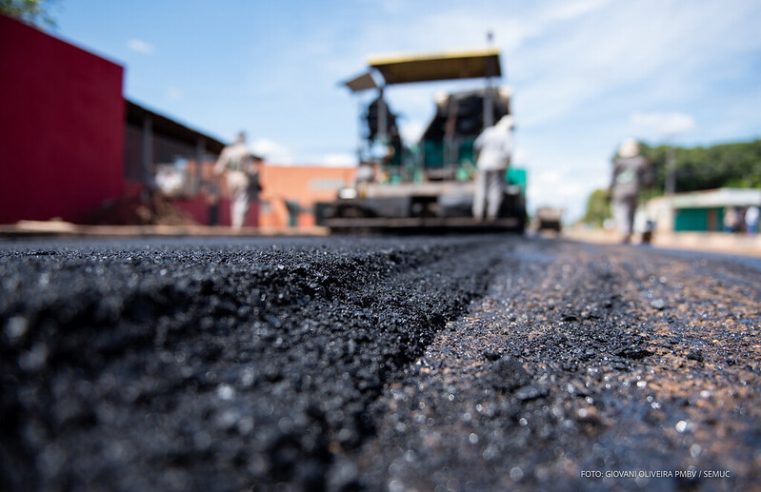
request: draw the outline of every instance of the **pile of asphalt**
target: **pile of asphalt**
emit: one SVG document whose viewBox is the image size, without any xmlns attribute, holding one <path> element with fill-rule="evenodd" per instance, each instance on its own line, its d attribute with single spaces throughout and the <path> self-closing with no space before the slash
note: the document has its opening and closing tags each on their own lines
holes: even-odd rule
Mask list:
<svg viewBox="0 0 761 492">
<path fill-rule="evenodd" d="M 163 241 L 138 244 L 53 242 L 3 245 L 0 249 L 0 466 L 0 490 L 239 490 L 254 486 L 265 488 L 352 489 L 362 485 L 355 466 L 344 466 L 346 459 L 375 433 L 376 420 L 370 410 L 385 386 L 421 355 L 440 330 L 486 290 L 493 267 L 505 246 L 505 239 L 480 237 L 362 241 L 355 239 L 263 241 Z"/>
</svg>

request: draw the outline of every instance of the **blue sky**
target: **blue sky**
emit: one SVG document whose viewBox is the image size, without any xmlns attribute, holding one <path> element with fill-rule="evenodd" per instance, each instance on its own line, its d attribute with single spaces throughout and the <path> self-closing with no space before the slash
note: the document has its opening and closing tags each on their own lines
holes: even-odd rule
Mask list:
<svg viewBox="0 0 761 492">
<path fill-rule="evenodd" d="M 59 25 L 53 33 L 126 66 L 125 95 L 228 141 L 241 128 L 248 132 L 252 145 L 274 162 L 350 165 L 357 142 L 357 100 L 337 84 L 362 70 L 369 56 L 479 48 L 486 46 L 485 32 L 491 30 L 502 53 L 503 83 L 513 88 L 518 164 L 529 169 L 529 197 L 532 207 L 547 204 L 565 207 L 568 219 L 580 216 L 589 191 L 607 184 L 610 154 L 627 135 L 657 142 L 704 144 L 761 137 L 761 1 L 645 0 L 640 1 L 578 0 L 539 2 L 482 0 L 470 2 L 393 0 L 369 1 L 213 1 L 209 0 L 105 2 L 101 0 L 58 0 L 51 11 Z M 432 114 L 435 93 L 457 87 L 479 87 L 478 81 L 392 87 L 388 92 L 392 107 L 403 114 L 402 126 L 404 135 L 415 138 Z"/>
</svg>

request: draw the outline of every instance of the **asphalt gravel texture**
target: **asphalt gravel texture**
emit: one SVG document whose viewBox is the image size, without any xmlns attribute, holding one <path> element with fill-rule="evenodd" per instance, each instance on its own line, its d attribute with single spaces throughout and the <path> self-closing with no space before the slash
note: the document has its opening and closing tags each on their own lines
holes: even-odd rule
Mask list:
<svg viewBox="0 0 761 492">
<path fill-rule="evenodd" d="M 495 235 L 433 237 L 89 241 L 53 240 L 0 243 L 0 490 L 576 490 L 580 489 L 751 490 L 761 482 L 761 272 L 758 261 L 633 247 L 594 246 L 560 240 Z"/>
</svg>

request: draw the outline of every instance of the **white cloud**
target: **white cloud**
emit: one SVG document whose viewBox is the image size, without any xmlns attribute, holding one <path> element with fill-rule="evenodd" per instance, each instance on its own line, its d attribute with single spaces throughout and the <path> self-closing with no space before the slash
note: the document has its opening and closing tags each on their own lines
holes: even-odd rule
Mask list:
<svg viewBox="0 0 761 492">
<path fill-rule="evenodd" d="M 357 157 L 353 155 L 346 153 L 330 153 L 325 155 L 318 159 L 318 162 L 322 165 L 328 167 L 349 167 L 357 165 Z"/>
<path fill-rule="evenodd" d="M 680 112 L 633 112 L 630 117 L 631 124 L 638 130 L 638 134 L 642 134 L 656 138 L 661 137 L 673 137 L 684 133 L 694 129 L 696 125 L 692 116 L 688 114 Z"/>
<path fill-rule="evenodd" d="M 528 191 L 529 207 L 531 211 L 541 206 L 549 206 L 561 208 L 565 211 L 564 217 L 569 220 L 574 221 L 583 215 L 588 196 L 594 189 L 606 186 L 607 176 L 599 175 L 591 177 L 566 169 L 549 169 L 543 170 L 535 169 L 533 173 L 529 172 L 528 181 Z"/>
<path fill-rule="evenodd" d="M 541 124 L 559 120 L 594 103 L 602 97 L 622 91 L 628 95 L 637 83 L 646 83 L 652 99 L 673 100 L 696 88 L 700 78 L 696 71 L 704 76 L 705 70 L 731 53 L 760 47 L 761 39 L 744 29 L 738 30 L 737 23 L 743 12 L 755 8 L 750 4 L 735 4 L 735 8 L 712 2 L 682 2 L 665 0 L 660 2 L 629 2 L 599 5 L 598 9 L 573 22 L 551 24 L 552 16 L 545 16 L 544 25 L 536 30 L 545 35 L 536 43 L 529 43 L 515 54 L 513 70 L 529 80 L 517 93 L 526 123 Z M 557 34 L 549 34 L 556 27 Z"/>
<path fill-rule="evenodd" d="M 130 50 L 143 55 L 151 55 L 156 51 L 153 45 L 141 39 L 134 38 L 127 41 L 127 46 Z"/>
<path fill-rule="evenodd" d="M 172 86 L 168 88 L 166 92 L 167 98 L 173 101 L 177 101 L 183 99 L 184 97 L 184 91 L 178 87 Z"/>
<path fill-rule="evenodd" d="M 529 161 L 530 157 L 529 153 L 520 145 L 517 145 L 513 154 L 512 160 L 515 164 L 520 166 Z"/>
<path fill-rule="evenodd" d="M 609 0 L 577 0 L 579 1 L 560 3 L 554 4 L 551 8 L 546 11 L 543 17 L 548 20 L 572 20 L 599 9 L 609 2 Z"/>
<path fill-rule="evenodd" d="M 585 190 L 583 184 L 571 178 L 567 172 L 556 170 L 543 170 L 535 173 L 529 176 L 529 189 L 528 194 L 532 208 L 540 206 L 551 206 L 564 208 L 568 208 L 570 203 L 576 203 L 583 200 Z M 572 213 L 577 211 L 572 209 Z"/>
<path fill-rule="evenodd" d="M 426 127 L 420 120 L 404 120 L 400 122 L 400 131 L 403 141 L 407 143 L 413 143 L 419 141 Z"/>
<path fill-rule="evenodd" d="M 252 142 L 250 147 L 253 153 L 263 156 L 268 163 L 277 164 L 294 164 L 294 157 L 292 152 L 289 148 L 282 144 L 266 138 L 258 138 Z"/>
</svg>

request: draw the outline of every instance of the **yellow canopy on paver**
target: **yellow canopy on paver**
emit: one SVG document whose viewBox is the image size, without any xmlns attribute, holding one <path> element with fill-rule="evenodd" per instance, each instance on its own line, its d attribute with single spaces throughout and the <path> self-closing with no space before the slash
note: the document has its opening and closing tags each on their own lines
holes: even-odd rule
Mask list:
<svg viewBox="0 0 761 492">
<path fill-rule="evenodd" d="M 378 71 L 382 76 L 386 85 L 445 80 L 474 78 L 497 77 L 501 76 L 500 54 L 498 49 L 486 49 L 460 52 L 420 55 L 387 57 L 371 58 L 368 63 L 370 68 Z M 350 89 L 355 92 L 379 87 L 368 71 L 344 83 Z"/>
</svg>

